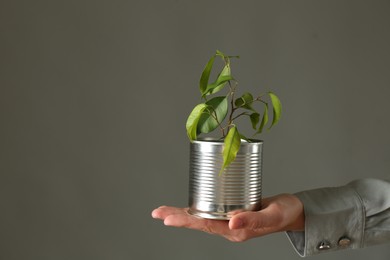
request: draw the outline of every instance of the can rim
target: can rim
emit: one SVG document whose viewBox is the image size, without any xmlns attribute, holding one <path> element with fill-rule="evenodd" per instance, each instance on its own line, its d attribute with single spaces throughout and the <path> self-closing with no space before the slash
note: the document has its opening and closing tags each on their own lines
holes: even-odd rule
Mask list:
<svg viewBox="0 0 390 260">
<path fill-rule="evenodd" d="M 198 139 L 193 141 L 193 143 L 205 143 L 220 144 L 224 144 L 223 139 L 219 139 L 210 137 L 205 137 L 203 138 L 198 138 Z M 264 141 L 259 139 L 250 139 L 244 140 L 246 139 L 241 139 L 241 145 L 259 144 L 264 143 Z M 249 140 L 250 142 L 246 141 Z"/>
</svg>

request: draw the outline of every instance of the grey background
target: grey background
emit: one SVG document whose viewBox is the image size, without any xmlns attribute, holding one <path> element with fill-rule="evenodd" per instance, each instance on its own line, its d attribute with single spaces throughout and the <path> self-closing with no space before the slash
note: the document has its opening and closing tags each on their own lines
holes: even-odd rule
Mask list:
<svg viewBox="0 0 390 260">
<path fill-rule="evenodd" d="M 243 89 L 255 92 L 271 89 L 281 97 L 284 107 L 283 121 L 272 131 L 262 136 L 265 141 L 264 170 L 264 196 L 319 187 L 341 185 L 353 179 L 365 177 L 388 178 L 390 166 L 390 124 L 389 120 L 390 72 L 390 1 L 207 1 L 203 0 L 127 1 L 12 1 L 0 0 L 0 259 L 283 259 L 300 259 L 283 234 L 276 234 L 242 243 L 235 244 L 218 237 L 190 230 L 168 228 L 149 216 L 152 209 L 162 204 L 187 206 L 188 144 L 184 126 L 187 115 L 199 100 L 198 79 L 205 63 L 216 49 L 242 57 L 233 63 L 233 72 Z M 317 256 L 316 259 L 390 259 L 389 244 L 364 249 L 339 252 Z"/>
</svg>

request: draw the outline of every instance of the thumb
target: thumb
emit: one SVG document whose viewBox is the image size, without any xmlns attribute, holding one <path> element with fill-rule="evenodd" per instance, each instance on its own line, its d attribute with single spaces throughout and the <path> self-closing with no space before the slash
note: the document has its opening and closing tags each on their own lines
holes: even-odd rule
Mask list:
<svg viewBox="0 0 390 260">
<path fill-rule="evenodd" d="M 254 212 L 245 212 L 234 215 L 229 222 L 229 227 L 231 230 L 238 229 L 244 229 L 256 230 L 260 229 L 267 230 L 277 229 L 276 223 L 278 223 L 277 217 L 266 209 L 260 211 Z"/>
</svg>

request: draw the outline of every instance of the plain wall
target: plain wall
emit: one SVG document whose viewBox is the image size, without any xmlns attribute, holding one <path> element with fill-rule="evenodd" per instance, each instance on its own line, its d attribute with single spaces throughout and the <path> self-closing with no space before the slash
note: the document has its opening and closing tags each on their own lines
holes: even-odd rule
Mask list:
<svg viewBox="0 0 390 260">
<path fill-rule="evenodd" d="M 232 69 L 242 91 L 258 92 L 271 90 L 278 94 L 283 103 L 283 119 L 272 131 L 261 136 L 265 143 L 263 188 L 265 196 L 320 187 L 342 185 L 354 179 L 367 177 L 388 178 L 390 169 L 390 72 L 390 1 L 259 1 L 207 0 L 91 1 L 2 1 L 0 8 L 0 259 L 74 259 L 299 259 L 283 233 L 255 239 L 242 243 L 232 243 L 219 237 L 184 229 L 168 228 L 150 217 L 151 210 L 160 205 L 187 206 L 189 143 L 185 131 L 185 121 L 190 111 L 199 101 L 198 81 L 204 65 L 216 49 L 242 58 L 233 62 Z M 359 250 L 347 250 L 321 255 L 314 259 L 389 260 L 390 249 L 388 244 Z"/>
</svg>

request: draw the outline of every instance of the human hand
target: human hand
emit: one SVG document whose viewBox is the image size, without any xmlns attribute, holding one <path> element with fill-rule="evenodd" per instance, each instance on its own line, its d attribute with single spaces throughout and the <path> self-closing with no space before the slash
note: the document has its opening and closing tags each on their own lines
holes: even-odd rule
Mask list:
<svg viewBox="0 0 390 260">
<path fill-rule="evenodd" d="M 304 230 L 304 217 L 303 204 L 296 196 L 289 194 L 281 194 L 276 196 L 262 199 L 262 208 L 260 211 L 252 212 L 253 211 L 237 213 L 229 221 L 225 220 L 215 220 L 199 218 L 188 213 L 188 208 L 180 208 L 164 206 L 155 209 L 152 213 L 152 217 L 163 220 L 166 226 L 181 227 L 198 230 L 212 234 L 219 235 L 233 242 L 241 242 L 256 237 L 262 236 L 276 232 L 287 231 L 300 231 Z"/>
</svg>

